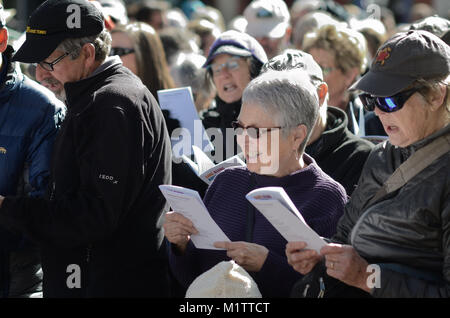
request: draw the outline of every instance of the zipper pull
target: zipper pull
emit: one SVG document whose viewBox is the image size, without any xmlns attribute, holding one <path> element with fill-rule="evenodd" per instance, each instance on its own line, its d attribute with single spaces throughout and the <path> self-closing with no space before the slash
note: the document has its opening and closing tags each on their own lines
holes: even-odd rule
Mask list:
<svg viewBox="0 0 450 318">
<path fill-rule="evenodd" d="M 303 298 L 306 298 L 309 287 L 310 289 L 310 284 L 307 284 L 303 292 Z"/>
<path fill-rule="evenodd" d="M 320 291 L 317 298 L 322 298 L 324 297 L 325 289 L 325 285 L 322 277 L 319 278 L 320 287 Z"/>
</svg>

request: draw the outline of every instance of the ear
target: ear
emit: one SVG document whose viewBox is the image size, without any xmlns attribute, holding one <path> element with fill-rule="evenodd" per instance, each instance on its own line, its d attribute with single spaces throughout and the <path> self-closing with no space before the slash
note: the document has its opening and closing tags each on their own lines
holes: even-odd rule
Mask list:
<svg viewBox="0 0 450 318">
<path fill-rule="evenodd" d="M 82 49 L 82 54 L 84 55 L 85 59 L 85 63 L 87 67 L 88 67 L 92 66 L 95 62 L 95 48 L 93 44 L 92 43 L 88 43 L 84 45 Z"/>
<path fill-rule="evenodd" d="M 6 50 L 8 42 L 8 32 L 6 28 L 1 28 L 0 31 L 0 52 L 2 53 Z"/>
<path fill-rule="evenodd" d="M 320 108 L 323 104 L 325 100 L 326 96 L 328 92 L 328 87 L 326 83 L 324 82 L 322 82 L 317 89 L 317 92 L 319 100 L 319 106 Z"/>
<path fill-rule="evenodd" d="M 307 135 L 307 129 L 306 125 L 302 124 L 299 124 L 294 130 L 293 136 L 293 140 L 292 147 L 294 151 L 297 151 L 302 143 L 305 139 Z"/>
<path fill-rule="evenodd" d="M 356 79 L 356 78 L 359 74 L 360 73 L 358 68 L 357 67 L 353 67 L 345 73 L 346 77 L 345 82 L 346 80 L 346 86 L 349 87 L 353 84 Z"/>
<path fill-rule="evenodd" d="M 447 86 L 445 85 L 440 85 L 439 88 L 430 90 L 430 92 L 428 100 L 430 104 L 432 112 L 433 111 L 435 111 L 439 109 L 443 104 L 445 100 L 447 93 Z"/>
<path fill-rule="evenodd" d="M 290 26 L 288 26 L 285 33 L 285 39 L 286 43 L 289 43 L 291 38 L 292 31 L 292 27 Z"/>
</svg>

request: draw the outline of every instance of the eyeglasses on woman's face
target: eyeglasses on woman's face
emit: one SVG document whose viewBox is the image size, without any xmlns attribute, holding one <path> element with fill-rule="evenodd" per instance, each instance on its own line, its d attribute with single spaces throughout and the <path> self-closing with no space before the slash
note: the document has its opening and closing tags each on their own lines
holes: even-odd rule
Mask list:
<svg viewBox="0 0 450 318">
<path fill-rule="evenodd" d="M 116 47 L 112 47 L 110 51 L 110 56 L 118 55 L 119 56 L 124 56 L 135 52 L 136 51 L 132 48 Z"/>
<path fill-rule="evenodd" d="M 366 110 L 373 111 L 377 106 L 381 111 L 389 113 L 395 112 L 403 108 L 403 107 L 407 101 L 412 95 L 420 90 L 420 88 L 413 88 L 401 92 L 389 97 L 379 97 L 370 95 L 366 93 L 359 95 L 361 101 Z"/>
<path fill-rule="evenodd" d="M 67 56 L 71 53 L 70 52 L 66 52 L 51 62 L 42 61 L 38 63 L 39 66 L 45 70 L 50 72 L 54 71 L 54 65 L 55 65 L 62 60 Z"/>
<path fill-rule="evenodd" d="M 284 128 L 280 126 L 278 127 L 272 127 L 268 128 L 258 127 L 249 126 L 245 127 L 238 121 L 233 121 L 231 124 L 237 136 L 240 136 L 244 134 L 244 131 L 246 131 L 248 136 L 254 139 L 258 139 L 265 133 L 267 133 L 273 130 L 281 129 Z"/>
<path fill-rule="evenodd" d="M 229 71 L 237 70 L 240 66 L 239 62 L 241 58 L 239 57 L 230 57 L 226 62 L 221 64 L 213 63 L 208 66 L 209 70 L 210 69 L 213 76 L 217 76 L 221 75 L 223 69 L 225 68 Z"/>
</svg>

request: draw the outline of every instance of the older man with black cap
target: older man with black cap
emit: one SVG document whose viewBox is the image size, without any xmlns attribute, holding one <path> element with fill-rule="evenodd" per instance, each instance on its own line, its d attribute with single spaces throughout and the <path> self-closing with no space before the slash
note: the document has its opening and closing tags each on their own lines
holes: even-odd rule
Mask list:
<svg viewBox="0 0 450 318">
<path fill-rule="evenodd" d="M 409 31 L 396 34 L 379 48 L 370 69 L 352 88 L 364 92 L 360 96 L 362 103 L 379 117 L 389 137 L 388 141 L 376 146 L 368 157 L 357 187 L 347 205 L 332 241 L 339 244 L 331 244 L 322 248 L 320 255 L 306 250 L 304 242 L 290 242 L 286 251 L 290 265 L 303 274 L 308 273 L 320 260 L 322 265 L 315 268 L 313 274 L 322 275 L 326 286 L 340 285 L 339 294 L 333 294 L 332 287 L 325 291 L 325 297 L 344 297 L 359 291 L 359 296 L 390 297 L 450 297 L 450 188 L 449 183 L 450 145 L 450 109 L 449 92 L 450 70 L 450 47 L 436 36 L 426 31 Z M 299 296 L 307 292 L 298 289 Z M 316 289 L 311 286 L 310 297 Z"/>
<path fill-rule="evenodd" d="M 68 114 L 56 141 L 53 155 L 50 193 L 45 200 L 19 197 L 0 197 L 0 227 L 22 232 L 40 244 L 44 277 L 44 297 L 168 296 L 168 284 L 166 259 L 159 223 L 166 203 L 157 188 L 157 184 L 170 183 L 171 159 L 170 143 L 163 117 L 155 99 L 138 78 L 122 66 L 118 58 L 108 56 L 111 39 L 104 27 L 102 14 L 93 4 L 83 0 L 48 0 L 34 11 L 28 23 L 26 40 L 15 56 L 15 60 L 30 63 L 38 63 L 37 67 L 52 74 L 65 88 Z"/>
<path fill-rule="evenodd" d="M 0 152 L 0 194 L 7 195 L 27 195 L 33 197 L 43 196 L 48 185 L 52 149 L 56 134 L 64 114 L 64 105 L 59 101 L 48 91 L 22 74 L 18 65 L 12 61 L 14 50 L 8 43 L 8 31 L 6 27 L 3 8 L 0 3 Z M 42 274 L 38 249 L 22 235 L 0 227 L 0 297 L 37 297 L 42 289 Z"/>
<path fill-rule="evenodd" d="M 336 107 L 328 106 L 328 85 L 324 82 L 321 68 L 310 54 L 299 50 L 289 49 L 281 54 L 271 59 L 263 65 L 261 73 L 271 70 L 281 71 L 296 70 L 300 73 L 305 72 L 309 75 L 311 82 L 317 90 L 317 94 L 319 98 L 319 116 L 305 151 L 314 158 L 319 166 L 329 175 L 344 186 L 348 195 L 351 195 L 355 188 L 362 171 L 365 162 L 370 152 L 373 147 L 372 143 L 354 135 L 350 131 L 347 127 L 347 123 L 348 119 L 344 111 Z"/>
</svg>

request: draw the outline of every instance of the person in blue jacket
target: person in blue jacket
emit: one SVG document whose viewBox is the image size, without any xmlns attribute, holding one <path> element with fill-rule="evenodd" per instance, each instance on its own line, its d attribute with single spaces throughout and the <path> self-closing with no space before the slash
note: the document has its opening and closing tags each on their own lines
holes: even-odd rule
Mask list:
<svg viewBox="0 0 450 318">
<path fill-rule="evenodd" d="M 12 47 L 8 45 L 8 32 L 5 26 L 3 10 L 0 4 L 0 50 L 1 54 L 0 63 L 0 195 L 18 195 L 41 196 L 45 193 L 49 177 L 49 169 L 52 147 L 58 127 L 64 116 L 65 107 L 52 93 L 42 86 L 31 80 L 21 73 L 19 66 L 11 62 L 14 51 Z M 39 295 L 41 289 L 42 273 L 37 248 L 22 235 L 0 229 L 0 297 L 27 297 Z"/>
</svg>

